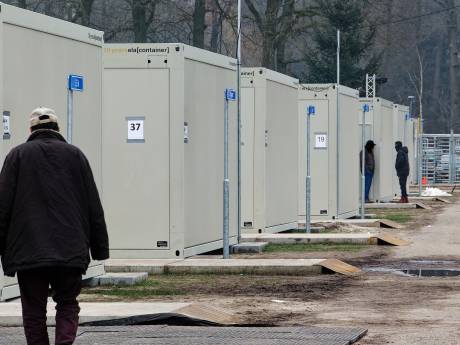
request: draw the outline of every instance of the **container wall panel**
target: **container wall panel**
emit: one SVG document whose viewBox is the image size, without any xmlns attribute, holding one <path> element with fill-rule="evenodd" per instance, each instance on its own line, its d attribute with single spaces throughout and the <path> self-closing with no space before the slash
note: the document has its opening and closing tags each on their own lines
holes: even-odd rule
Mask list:
<svg viewBox="0 0 460 345">
<path fill-rule="evenodd" d="M 223 218 L 224 145 L 224 90 L 235 83 L 235 75 L 233 71 L 201 62 L 185 59 L 185 120 L 189 127 L 189 141 L 185 146 L 185 221 L 186 225 L 185 238 L 185 247 L 191 247 L 214 241 L 222 240 Z M 236 102 L 231 102 L 229 110 L 229 155 L 230 203 L 230 229 L 232 237 L 237 235 L 237 152 L 237 133 Z"/>
</svg>

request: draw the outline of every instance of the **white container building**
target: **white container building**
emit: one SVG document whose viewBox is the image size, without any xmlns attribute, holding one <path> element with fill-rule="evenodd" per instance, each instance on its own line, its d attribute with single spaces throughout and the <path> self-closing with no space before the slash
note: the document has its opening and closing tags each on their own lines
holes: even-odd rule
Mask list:
<svg viewBox="0 0 460 345">
<path fill-rule="evenodd" d="M 102 55 L 103 33 L 95 30 L 0 3 L 0 107 L 3 117 L 3 131 L 0 140 L 0 164 L 3 164 L 4 158 L 12 148 L 26 141 L 29 135 L 29 113 L 38 106 L 47 106 L 55 109 L 59 117 L 62 134 L 66 136 L 67 120 L 66 116 L 67 102 L 67 79 L 70 74 L 76 74 L 84 77 L 84 90 L 74 94 L 73 144 L 81 148 L 90 161 L 97 185 L 101 187 L 102 169 L 101 159 L 102 145 L 101 137 L 102 121 Z M 19 296 L 17 281 L 4 276 L 0 267 L 0 301 Z M 103 264 L 93 261 L 85 277 L 92 277 L 104 273 Z"/>
<path fill-rule="evenodd" d="M 242 151 L 241 155 L 242 163 L 241 168 L 242 172 L 241 189 L 242 231 L 246 233 L 278 232 L 290 229 L 297 228 L 298 218 L 297 196 L 298 192 L 298 119 L 297 108 L 298 80 L 282 74 L 263 68 L 243 68 L 241 74 L 242 79 L 241 83 Z"/>
<path fill-rule="evenodd" d="M 111 258 L 182 258 L 222 248 L 223 244 L 224 115 L 224 90 L 236 87 L 236 61 L 231 58 L 181 44 L 107 44 L 104 49 L 103 140 L 103 178 L 104 202 L 110 237 Z M 230 235 L 230 244 L 237 243 L 237 108 L 234 101 L 229 108 Z"/>
<path fill-rule="evenodd" d="M 403 145 L 409 148 L 409 133 L 411 129 L 409 115 L 409 107 L 402 105 L 394 104 L 393 112 L 394 116 L 393 121 L 393 143 L 397 141 L 402 141 Z M 399 183 L 399 179 L 397 175 L 396 170 L 394 168 L 393 179 L 394 196 L 399 196 L 401 195 Z M 395 162 L 397 154 L 396 150 L 393 150 L 393 161 Z M 413 152 L 409 151 L 409 158 Z M 408 178 L 408 186 L 410 180 Z"/>
<path fill-rule="evenodd" d="M 359 214 L 360 186 L 356 176 L 359 172 L 359 147 L 357 143 L 361 143 L 361 134 L 359 130 L 359 91 L 343 86 L 337 88 L 337 84 L 306 84 L 299 87 L 298 115 L 299 121 L 299 194 L 298 211 L 300 219 L 305 219 L 306 210 L 306 166 L 307 144 L 307 110 L 309 106 L 315 107 L 315 113 L 311 118 L 311 131 L 310 135 L 311 159 L 311 214 L 313 220 L 347 218 L 353 217 Z"/>
<path fill-rule="evenodd" d="M 373 179 L 370 197 L 371 200 L 378 202 L 387 202 L 392 200 L 394 196 L 394 192 L 393 177 L 395 168 L 394 155 L 395 150 L 394 146 L 393 125 L 393 103 L 387 100 L 380 98 L 360 98 L 361 108 L 364 104 L 368 104 L 370 109 L 366 116 L 366 140 L 373 140 L 377 146 L 374 149 L 376 168 Z M 362 124 L 362 120 L 360 115 L 360 127 Z M 359 145 L 361 151 L 361 141 Z"/>
</svg>

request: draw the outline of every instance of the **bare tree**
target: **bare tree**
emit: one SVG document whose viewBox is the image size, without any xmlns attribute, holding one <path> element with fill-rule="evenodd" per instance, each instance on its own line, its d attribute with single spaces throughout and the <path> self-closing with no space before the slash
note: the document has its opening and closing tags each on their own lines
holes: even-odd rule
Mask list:
<svg viewBox="0 0 460 345">
<path fill-rule="evenodd" d="M 421 53 L 419 48 L 417 45 L 416 49 L 416 53 L 418 62 L 418 69 L 415 73 L 409 72 L 409 77 L 412 84 L 417 94 L 419 102 L 419 115 L 423 120 L 423 113 L 424 91 L 424 83 L 425 63 L 424 58 Z"/>
<path fill-rule="evenodd" d="M 285 66 L 284 56 L 287 41 L 295 36 L 300 31 L 295 27 L 300 21 L 300 19 L 313 14 L 312 9 L 306 6 L 299 9 L 295 8 L 296 0 L 265 0 L 265 7 L 258 5 L 252 0 L 244 0 L 262 37 L 262 65 L 265 67 L 275 69 L 278 63 L 284 68 Z"/>
<path fill-rule="evenodd" d="M 18 7 L 26 9 L 27 7 L 27 0 L 18 0 L 17 5 L 18 3 Z"/>
<path fill-rule="evenodd" d="M 133 24 L 132 29 L 134 34 L 134 38 L 135 42 L 139 43 L 143 43 L 148 41 L 148 32 L 154 20 L 156 12 L 157 6 L 161 0 L 128 0 L 131 6 L 131 11 Z"/>
<path fill-rule="evenodd" d="M 193 45 L 200 48 L 204 48 L 204 39 L 206 26 L 205 22 L 206 12 L 206 0 L 195 0 L 194 10 L 193 15 L 193 33 L 192 31 L 193 39 Z"/>
<path fill-rule="evenodd" d="M 94 0 L 80 0 L 80 6 L 81 20 L 81 24 L 86 26 L 90 26 L 91 22 L 91 15 L 94 2 Z"/>
</svg>

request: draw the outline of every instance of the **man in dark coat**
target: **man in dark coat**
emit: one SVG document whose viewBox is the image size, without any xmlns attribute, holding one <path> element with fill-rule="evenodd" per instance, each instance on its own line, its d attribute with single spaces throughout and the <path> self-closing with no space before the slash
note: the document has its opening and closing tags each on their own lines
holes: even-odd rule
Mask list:
<svg viewBox="0 0 460 345">
<path fill-rule="evenodd" d="M 365 150 L 365 202 L 367 203 L 371 202 L 369 198 L 371 188 L 374 174 L 375 170 L 375 159 L 373 150 L 376 145 L 372 140 L 366 141 Z M 362 170 L 362 150 L 360 153 L 360 170 Z"/>
<path fill-rule="evenodd" d="M 25 334 L 28 344 L 49 344 L 46 323 L 46 309 L 48 294 L 48 287 L 51 286 L 53 299 L 56 303 L 56 344 L 72 344 L 75 339 L 78 326 L 79 307 L 77 299 L 81 289 L 82 274 L 86 271 L 90 262 L 89 251 L 94 260 L 105 260 L 109 257 L 108 237 L 103 210 L 89 163 L 84 154 L 77 148 L 67 143 L 60 133 L 57 118 L 53 110 L 45 108 L 37 108 L 31 115 L 30 126 L 31 134 L 27 142 L 11 150 L 5 160 L 0 176 L 0 254 L 4 273 L 8 276 L 13 276 L 17 273 L 21 296 Z"/>
<path fill-rule="evenodd" d="M 402 141 L 396 141 L 395 144 L 395 150 L 397 151 L 397 155 L 395 165 L 395 167 L 399 181 L 401 192 L 401 196 L 400 203 L 408 203 L 407 185 L 407 181 L 410 171 L 409 161 L 408 154 L 408 148 L 403 146 Z"/>
</svg>

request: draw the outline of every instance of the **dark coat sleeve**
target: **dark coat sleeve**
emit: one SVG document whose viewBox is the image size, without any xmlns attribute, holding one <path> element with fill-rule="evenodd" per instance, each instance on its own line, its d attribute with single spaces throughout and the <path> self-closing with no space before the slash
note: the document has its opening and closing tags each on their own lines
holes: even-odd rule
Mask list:
<svg viewBox="0 0 460 345">
<path fill-rule="evenodd" d="M 0 256 L 4 255 L 8 230 L 10 225 L 11 213 L 13 206 L 16 191 L 17 183 L 18 164 L 17 160 L 18 158 L 16 153 L 10 153 L 6 158 L 0 174 Z"/>
<path fill-rule="evenodd" d="M 399 173 L 405 166 L 405 157 L 403 153 L 404 152 L 398 151 L 395 164 L 395 168 Z"/>
<path fill-rule="evenodd" d="M 408 154 L 403 150 L 399 150 L 396 158 L 395 167 L 398 176 L 408 176 L 410 171 L 409 164 Z"/>
<path fill-rule="evenodd" d="M 85 156 L 82 157 L 85 177 L 85 183 L 86 185 L 89 205 L 90 233 L 90 243 L 91 257 L 96 260 L 104 260 L 109 258 L 109 242 L 106 224 L 102 205 L 92 172 L 90 165 Z"/>
</svg>

